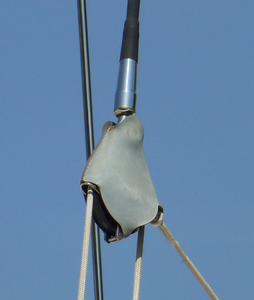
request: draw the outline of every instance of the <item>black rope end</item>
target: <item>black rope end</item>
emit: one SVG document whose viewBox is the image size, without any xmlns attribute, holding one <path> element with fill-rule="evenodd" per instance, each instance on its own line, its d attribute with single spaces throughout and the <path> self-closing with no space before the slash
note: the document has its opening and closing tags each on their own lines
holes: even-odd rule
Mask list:
<svg viewBox="0 0 254 300">
<path fill-rule="evenodd" d="M 128 0 L 127 15 L 127 16 L 124 27 L 122 45 L 121 51 L 120 60 L 127 58 L 130 58 L 136 60 L 134 61 L 138 61 L 139 36 L 139 16 L 140 0 Z"/>
</svg>

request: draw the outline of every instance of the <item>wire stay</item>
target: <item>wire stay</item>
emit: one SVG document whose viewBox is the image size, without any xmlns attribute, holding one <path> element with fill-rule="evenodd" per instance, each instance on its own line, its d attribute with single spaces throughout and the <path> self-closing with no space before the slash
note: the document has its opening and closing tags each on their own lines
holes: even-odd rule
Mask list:
<svg viewBox="0 0 254 300">
<path fill-rule="evenodd" d="M 93 121 L 92 100 L 91 81 L 90 70 L 89 47 L 88 31 L 87 10 L 86 0 L 77 0 L 78 12 L 79 30 L 80 46 L 81 68 L 82 79 L 83 97 L 84 121 L 85 126 L 86 148 L 86 154 L 88 159 L 93 151 L 94 147 L 94 138 Z M 94 292 L 95 300 L 103 300 L 103 289 L 102 266 L 101 257 L 100 236 L 100 232 L 98 227 L 92 219 L 91 229 L 92 233 L 92 248 L 93 260 Z"/>
</svg>

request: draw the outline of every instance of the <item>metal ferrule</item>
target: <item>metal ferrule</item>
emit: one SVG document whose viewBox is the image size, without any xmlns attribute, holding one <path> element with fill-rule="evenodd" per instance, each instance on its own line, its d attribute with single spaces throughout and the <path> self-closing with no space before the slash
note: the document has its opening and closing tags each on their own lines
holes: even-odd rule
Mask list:
<svg viewBox="0 0 254 300">
<path fill-rule="evenodd" d="M 130 114 L 135 112 L 136 102 L 136 90 L 137 68 L 137 64 L 136 60 L 129 58 L 125 58 L 120 61 L 120 65 L 118 79 L 117 89 L 115 97 L 115 101 L 114 112 L 117 117 L 123 115 Z"/>
</svg>

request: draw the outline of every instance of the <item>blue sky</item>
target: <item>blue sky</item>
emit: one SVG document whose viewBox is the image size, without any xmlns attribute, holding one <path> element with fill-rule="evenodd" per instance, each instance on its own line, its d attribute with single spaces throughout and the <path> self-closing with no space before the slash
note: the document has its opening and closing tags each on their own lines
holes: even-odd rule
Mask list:
<svg viewBox="0 0 254 300">
<path fill-rule="evenodd" d="M 198 267 L 221 299 L 251 299 L 254 292 L 253 275 L 254 261 L 253 257 L 254 239 L 253 229 L 254 195 L 253 180 L 254 158 L 253 126 L 254 102 L 254 78 L 253 1 L 204 0 L 156 1 L 141 1 L 141 27 L 137 114 L 145 126 L 144 147 L 149 167 L 160 202 L 165 212 L 165 221 L 190 257 Z M 77 14 L 76 1 L 59 0 L 31 1 L 8 0 L 0 2 L 0 106 L 0 132 L 1 144 L 0 167 L 0 295 L 3 300 L 26 299 L 76 299 L 77 293 L 85 207 L 78 183 L 85 164 L 85 150 Z M 88 1 L 91 67 L 96 141 L 99 139 L 103 122 L 114 119 L 113 106 L 122 31 L 127 1 Z M 174 251 L 155 228 L 147 226 L 145 238 L 143 269 L 140 299 L 209 299 Z M 135 253 L 136 234 L 116 244 L 102 243 L 105 300 L 131 299 Z M 88 275 L 87 299 L 93 299 L 91 260 Z"/>
</svg>

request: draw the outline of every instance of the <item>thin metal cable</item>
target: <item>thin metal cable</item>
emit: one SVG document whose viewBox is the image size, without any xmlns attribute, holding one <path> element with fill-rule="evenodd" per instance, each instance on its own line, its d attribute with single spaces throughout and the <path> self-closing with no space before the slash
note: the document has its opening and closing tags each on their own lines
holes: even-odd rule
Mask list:
<svg viewBox="0 0 254 300">
<path fill-rule="evenodd" d="M 141 274 L 142 260 L 143 250 L 144 240 L 144 236 L 145 226 L 143 226 L 139 228 L 137 246 L 136 259 L 134 277 L 133 298 L 133 300 L 138 300 L 139 298 L 140 284 Z"/>
<path fill-rule="evenodd" d="M 78 300 L 84 300 L 85 291 L 86 285 L 86 278 L 88 261 L 89 247 L 90 236 L 91 230 L 92 217 L 93 203 L 93 191 L 89 188 L 87 194 L 86 208 L 86 212 L 84 229 L 84 233 L 82 250 L 81 265 L 80 270 L 79 289 L 78 296 Z"/>
<path fill-rule="evenodd" d="M 94 140 L 93 119 L 92 98 L 91 77 L 90 70 L 89 47 L 88 24 L 87 11 L 87 7 L 86 0 L 77 0 L 79 28 L 80 46 L 81 70 L 82 77 L 83 99 L 84 118 L 85 130 L 86 144 L 86 148 L 87 160 L 93 151 L 94 147 Z M 100 239 L 100 231 L 98 226 L 92 220 L 92 228 L 91 233 L 92 241 L 93 267 L 94 289 L 94 300 L 103 300 L 103 287 L 102 264 L 101 252 Z"/>
<path fill-rule="evenodd" d="M 162 213 L 158 221 L 151 223 L 155 226 L 161 231 L 164 236 L 170 243 L 175 249 L 185 264 L 189 269 L 212 300 L 219 300 L 215 293 L 207 282 L 192 262 L 182 249 L 178 241 L 176 240 L 171 232 L 165 224 L 163 220 L 163 216 Z"/>
</svg>

